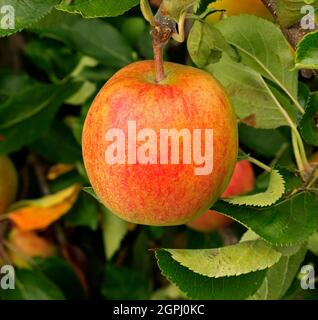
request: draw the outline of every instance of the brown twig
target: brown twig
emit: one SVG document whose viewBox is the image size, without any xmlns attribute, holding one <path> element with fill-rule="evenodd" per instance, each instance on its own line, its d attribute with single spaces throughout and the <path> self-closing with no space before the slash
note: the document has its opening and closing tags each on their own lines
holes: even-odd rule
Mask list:
<svg viewBox="0 0 318 320">
<path fill-rule="evenodd" d="M 301 26 L 300 22 L 298 22 L 289 27 L 285 27 L 280 25 L 280 27 L 285 37 L 293 48 L 295 49 L 300 41 L 301 41 L 306 34 L 313 31 L 314 30 L 304 30 Z M 276 0 L 262 0 L 263 4 L 265 5 L 272 15 L 277 23 L 278 21 L 277 4 Z M 305 70 L 301 70 L 301 72 L 302 76 L 306 78 L 310 78 L 314 75 L 318 76 L 317 75 L 317 73 L 313 70 L 303 69 Z"/>
<path fill-rule="evenodd" d="M 164 45 L 161 43 L 160 38 L 160 28 L 154 28 L 152 32 L 152 38 L 154 54 L 155 74 L 156 78 L 156 82 L 161 82 L 164 78 L 164 66 L 163 53 Z"/>
<path fill-rule="evenodd" d="M 304 30 L 301 26 L 299 22 L 298 22 L 293 25 L 289 27 L 280 26 L 282 31 L 286 38 L 293 47 L 295 49 L 297 45 L 302 38 L 308 33 L 312 31 L 313 30 Z M 276 21 L 278 21 L 277 4 L 276 0 L 261 0 L 268 9 Z"/>
<path fill-rule="evenodd" d="M 21 189 L 19 197 L 19 199 L 23 199 L 27 198 L 29 190 L 30 185 L 29 172 L 27 164 L 25 164 L 20 173 L 21 175 Z"/>
<path fill-rule="evenodd" d="M 167 42 L 171 37 L 173 31 L 170 27 L 160 23 L 161 22 L 157 22 L 156 26 L 153 28 L 152 33 L 151 31 L 154 54 L 154 60 L 155 68 L 156 80 L 158 83 L 162 81 L 165 77 L 164 72 L 164 61 L 163 59 L 164 47 Z"/>
<path fill-rule="evenodd" d="M 28 162 L 33 169 L 35 174 L 38 181 L 39 186 L 43 195 L 47 195 L 50 194 L 50 190 L 48 185 L 45 173 L 45 170 L 42 163 L 37 156 L 31 153 L 28 157 Z"/>
<path fill-rule="evenodd" d="M 155 72 L 156 76 L 156 80 L 159 84 L 165 77 L 164 72 L 164 62 L 163 57 L 164 47 L 170 39 L 172 35 L 176 30 L 176 25 L 174 21 L 168 16 L 163 14 L 160 8 L 155 17 L 155 24 L 152 29 L 151 33 L 154 53 Z"/>
<path fill-rule="evenodd" d="M 22 56 L 26 46 L 25 40 L 21 34 L 16 34 L 9 37 L 0 39 L 0 68 L 12 69 L 18 72 L 23 69 L 23 63 Z"/>
</svg>

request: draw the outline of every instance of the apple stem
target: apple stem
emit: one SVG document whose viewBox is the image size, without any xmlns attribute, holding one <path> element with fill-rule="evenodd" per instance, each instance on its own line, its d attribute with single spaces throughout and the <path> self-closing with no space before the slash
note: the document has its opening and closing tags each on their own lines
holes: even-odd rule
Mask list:
<svg viewBox="0 0 318 320">
<path fill-rule="evenodd" d="M 259 167 L 265 171 L 269 173 L 273 172 L 272 171 L 272 168 L 268 166 L 260 161 L 250 156 L 249 156 L 245 159 Z"/>
<path fill-rule="evenodd" d="M 154 29 L 152 33 L 153 41 L 154 58 L 155 74 L 156 82 L 159 83 L 163 80 L 165 76 L 164 71 L 164 61 L 163 56 L 164 50 L 164 46 L 159 40 L 158 42 L 158 37 L 153 35 L 156 33 L 155 28 Z"/>
<path fill-rule="evenodd" d="M 174 31 L 174 24 L 166 23 L 170 21 L 168 17 L 164 17 L 159 10 L 156 16 L 156 22 L 152 29 L 151 35 L 152 37 L 152 41 L 154 54 L 154 58 L 155 74 L 156 82 L 159 83 L 165 78 L 164 69 L 164 61 L 163 57 L 164 51 L 164 47 L 171 37 Z"/>
<path fill-rule="evenodd" d="M 164 61 L 163 57 L 164 51 L 164 46 L 176 31 L 176 22 L 169 16 L 163 13 L 160 6 L 155 17 L 149 4 L 148 0 L 141 0 L 140 3 L 141 10 L 144 17 L 150 24 L 152 28 L 152 32 L 151 32 L 154 55 L 155 78 L 157 83 L 159 83 L 165 78 L 164 69 Z"/>
</svg>

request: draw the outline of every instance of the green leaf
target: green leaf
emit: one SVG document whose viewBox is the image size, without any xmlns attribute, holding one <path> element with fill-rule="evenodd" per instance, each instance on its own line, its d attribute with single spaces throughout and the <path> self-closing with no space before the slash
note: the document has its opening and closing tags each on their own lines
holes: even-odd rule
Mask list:
<svg viewBox="0 0 318 320">
<path fill-rule="evenodd" d="M 290 255 L 283 255 L 277 264 L 268 269 L 266 276 L 262 285 L 256 293 L 248 299 L 255 300 L 277 300 L 282 298 L 290 286 L 305 256 L 306 251 L 306 247 L 302 246 L 295 251 L 297 252 Z"/>
<path fill-rule="evenodd" d="M 72 96 L 66 101 L 67 104 L 74 105 L 81 105 L 87 101 L 87 99 L 91 97 L 96 91 L 96 84 L 94 84 L 88 81 L 85 81 L 82 85 L 80 89 Z"/>
<path fill-rule="evenodd" d="M 279 167 L 280 174 L 284 177 L 285 183 L 285 193 L 286 195 L 291 194 L 297 190 L 301 189 L 303 182 L 301 178 L 297 173 L 297 171 L 296 169 L 288 170 L 289 169 L 283 167 Z"/>
<path fill-rule="evenodd" d="M 59 3 L 59 0 L 45 0 L 47 1 L 39 0 L 0 0 L 0 8 L 4 8 L 9 5 L 14 8 L 14 29 L 8 29 L 0 28 L 0 37 L 8 36 L 21 30 L 31 25 L 42 18 L 46 15 L 52 10 L 55 5 Z M 5 10 L 5 15 L 1 15 L 2 19 L 11 12 L 9 10 Z"/>
<path fill-rule="evenodd" d="M 174 285 L 170 285 L 172 284 L 169 285 L 163 288 L 161 288 L 152 293 L 150 300 L 177 300 L 186 299 L 186 297 L 184 297 L 178 288 Z"/>
<path fill-rule="evenodd" d="M 226 202 L 237 205 L 242 205 L 262 207 L 270 206 L 276 202 L 281 198 L 285 191 L 285 183 L 284 179 L 278 170 L 272 170 L 270 177 L 269 184 L 267 190 L 264 192 L 251 195 L 239 196 L 228 199 L 225 199 Z"/>
<path fill-rule="evenodd" d="M 213 2 L 217 1 L 215 0 L 200 0 L 196 7 L 195 6 L 194 10 L 197 16 L 198 15 L 205 13 L 209 8 L 209 5 Z"/>
<path fill-rule="evenodd" d="M 65 100 L 79 89 L 79 83 L 66 82 L 59 84 L 54 84 L 46 85 L 38 83 L 14 94 L 2 104 L 0 104 L 0 154 L 8 153 L 15 151 L 24 146 L 31 143 L 44 134 L 48 129 L 55 115 Z"/>
<path fill-rule="evenodd" d="M 111 69 L 102 65 L 97 65 L 99 66 L 91 67 L 85 67 L 81 72 L 80 76 L 87 80 L 91 82 L 100 82 L 104 83 L 113 76 L 116 71 L 116 69 Z"/>
<path fill-rule="evenodd" d="M 140 17 L 127 17 L 123 22 L 121 29 L 121 32 L 129 42 L 132 46 L 136 46 L 138 40 L 143 34 L 146 29 L 146 22 L 144 18 Z"/>
<path fill-rule="evenodd" d="M 112 17 L 120 15 L 124 13 L 139 3 L 139 0 L 119 0 L 121 1 L 113 0 L 73 0 L 70 4 L 68 0 L 63 0 L 60 4 L 55 7 L 60 10 L 72 13 L 76 13 L 80 14 L 85 18 L 108 17 Z"/>
<path fill-rule="evenodd" d="M 221 32 L 210 24 L 209 23 L 196 20 L 190 32 L 188 39 L 187 45 L 189 53 L 193 61 L 199 68 L 203 68 L 204 66 L 218 62 L 221 59 L 223 51 L 231 55 L 233 54 L 232 49 L 227 43 L 223 36 Z"/>
<path fill-rule="evenodd" d="M 195 11 L 197 9 L 201 1 L 202 0 L 163 0 L 160 7 L 162 11 L 163 12 L 172 18 L 178 23 L 183 12 L 187 11 L 189 8 L 193 6 Z"/>
<path fill-rule="evenodd" d="M 316 232 L 309 238 L 308 243 L 308 249 L 316 255 L 318 256 L 318 232 Z"/>
<path fill-rule="evenodd" d="M 217 248 L 223 246 L 224 244 L 222 237 L 219 232 L 209 232 L 205 233 L 196 231 L 189 228 L 187 228 L 186 233 L 187 242 L 186 244 L 186 248 L 191 249 L 208 249 Z"/>
<path fill-rule="evenodd" d="M 261 238 L 256 234 L 256 233 L 249 229 L 243 234 L 243 235 L 240 240 L 240 243 L 248 241 L 255 241 Z"/>
<path fill-rule="evenodd" d="M 71 186 L 75 184 L 79 185 L 83 185 L 87 181 L 83 181 L 83 177 L 80 176 L 77 171 L 74 170 L 62 175 L 56 179 L 52 181 L 49 181 L 49 185 L 51 193 L 56 193 Z"/>
<path fill-rule="evenodd" d="M 307 143 L 311 145 L 318 146 L 318 94 L 314 94 L 316 95 L 311 96 L 310 101 L 308 105 L 305 110 L 305 113 L 302 118 L 299 124 L 300 131 L 303 138 L 306 142 Z"/>
<path fill-rule="evenodd" d="M 206 66 L 206 70 L 219 80 L 224 87 L 227 93 L 230 97 L 237 115 L 241 120 L 243 122 L 253 127 L 265 129 L 274 129 L 281 126 L 288 125 L 286 120 L 279 110 L 274 96 L 260 74 L 249 67 L 234 61 L 224 54 L 220 62 Z"/>
<path fill-rule="evenodd" d="M 61 12 L 53 11 L 51 14 L 32 27 L 32 30 L 40 35 L 56 39 L 62 41 L 66 44 L 74 49 L 94 58 L 101 62 L 105 65 L 111 67 L 122 67 L 132 62 L 133 50 L 117 29 L 116 29 L 111 25 L 99 19 L 90 20 L 86 20 L 78 16 L 66 14 Z"/>
<path fill-rule="evenodd" d="M 62 122 L 55 120 L 50 128 L 40 138 L 30 145 L 30 148 L 38 154 L 51 161 L 68 164 L 73 164 L 77 161 L 82 160 L 81 149 L 77 142 L 73 136 L 71 130 Z M 61 145 L 61 140 L 63 142 Z"/>
<path fill-rule="evenodd" d="M 304 108 L 307 107 L 310 101 L 311 97 L 310 94 L 311 96 L 310 88 L 305 83 L 301 82 L 299 82 L 299 84 L 298 97 L 299 101 Z"/>
<path fill-rule="evenodd" d="M 294 66 L 298 69 L 318 69 L 318 31 L 316 31 L 306 35 L 299 43 L 297 46 L 295 61 L 296 65 Z"/>
<path fill-rule="evenodd" d="M 82 143 L 82 137 L 83 125 L 84 123 L 81 117 L 69 116 L 67 116 L 64 120 L 65 124 L 69 127 L 72 132 L 75 139 L 80 146 Z"/>
<path fill-rule="evenodd" d="M 262 240 L 258 240 L 254 241 L 247 241 L 233 245 L 215 249 L 193 250 L 188 249 L 184 250 L 164 249 L 170 253 L 172 258 L 178 262 L 183 266 L 196 273 L 209 277 L 218 278 L 228 276 L 235 276 L 252 272 L 266 269 L 276 263 L 277 263 L 281 256 L 281 254 L 272 248 L 272 247 Z"/>
<path fill-rule="evenodd" d="M 117 299 L 126 300 L 142 300 L 149 299 L 151 292 L 151 288 L 150 279 L 138 270 L 133 269 L 124 267 L 116 267 L 108 265 L 105 271 L 105 278 L 102 284 L 101 290 L 103 295 L 106 299 L 117 300 Z"/>
<path fill-rule="evenodd" d="M 301 8 L 307 4 L 310 4 L 314 9 L 318 9 L 318 1 L 316 0 L 277 0 L 277 14 L 279 22 L 282 26 L 287 27 L 288 27 L 299 21 L 302 17 L 306 16 L 304 15 L 306 14 L 301 12 Z"/>
<path fill-rule="evenodd" d="M 46 259 L 40 259 L 38 258 L 34 259 L 36 266 L 40 269 L 42 273 L 58 286 L 62 290 L 64 295 L 65 295 L 66 299 L 85 299 L 86 294 L 80 281 L 78 277 L 74 272 L 70 265 L 66 261 L 61 258 L 57 257 L 51 257 Z"/>
<path fill-rule="evenodd" d="M 279 130 L 269 129 L 258 129 L 248 126 L 244 124 L 240 124 L 239 128 L 239 132 L 240 144 L 245 147 L 252 151 L 257 155 L 270 159 L 274 158 L 284 145 L 290 145 L 288 140 Z M 262 143 L 259 142 L 262 141 Z"/>
<path fill-rule="evenodd" d="M 258 271 L 238 276 L 234 276 L 218 278 L 210 278 L 191 271 L 188 268 L 184 267 L 172 258 L 170 253 L 164 250 L 158 250 L 156 253 L 159 267 L 163 275 L 168 278 L 168 280 L 174 284 L 191 299 L 201 299 L 205 300 L 209 299 L 214 300 L 237 300 L 244 299 L 254 294 L 258 290 L 264 279 L 266 274 L 266 270 Z"/>
<path fill-rule="evenodd" d="M 289 45 L 278 26 L 268 21 L 254 16 L 244 15 L 229 17 L 216 24 L 216 26 L 222 33 L 229 43 L 237 49 L 242 59 L 242 63 L 249 66 L 266 78 L 272 81 L 280 87 L 289 97 L 297 98 L 298 75 L 297 71 L 293 70 L 294 64 L 293 58 L 290 49 Z"/>
<path fill-rule="evenodd" d="M 5 70 L 1 70 L 0 73 L 0 104 L 2 104 L 6 99 L 20 91 L 24 90 L 28 87 L 30 87 L 36 82 L 26 74 L 17 74 L 10 71 Z"/>
<path fill-rule="evenodd" d="M 5 300 L 65 300 L 64 296 L 61 290 L 48 278 L 41 273 L 22 269 L 17 269 L 19 270 L 15 270 L 15 290 L 0 290 L 0 299 Z"/>
<path fill-rule="evenodd" d="M 98 225 L 98 219 L 99 207 L 95 200 L 90 196 L 86 193 L 82 192 L 73 207 L 70 211 L 63 219 L 70 225 L 75 227 L 82 226 L 87 227 L 96 232 Z"/>
<path fill-rule="evenodd" d="M 83 191 L 87 193 L 94 198 L 99 202 L 101 203 L 100 199 L 98 197 L 92 187 L 85 187 L 84 186 Z"/>
<path fill-rule="evenodd" d="M 138 51 L 143 58 L 148 59 L 153 59 L 153 50 L 151 37 L 150 32 L 150 28 L 146 28 L 146 29 L 143 33 L 139 38 L 137 42 L 137 45 Z"/>
<path fill-rule="evenodd" d="M 107 209 L 103 207 L 103 227 L 102 225 L 104 242 L 106 254 L 107 259 L 110 260 L 120 247 L 121 242 L 128 232 L 128 228 L 129 224 L 116 216 Z"/>
<path fill-rule="evenodd" d="M 50 39 L 36 39 L 28 42 L 25 53 L 28 58 L 30 59 L 34 66 L 46 73 L 53 82 L 63 79 L 70 74 L 77 64 L 79 59 L 79 54 L 75 52 L 61 43 L 61 42 Z"/>
<path fill-rule="evenodd" d="M 283 246 L 297 244 L 306 241 L 309 236 L 318 228 L 318 217 L 316 213 L 318 209 L 318 198 L 316 194 L 309 192 L 301 192 L 285 200 L 281 201 L 269 208 L 257 208 L 253 207 L 232 205 L 222 201 L 218 201 L 213 207 L 213 209 L 230 217 L 252 230 L 264 239 L 273 244 Z"/>
<path fill-rule="evenodd" d="M 149 278 L 152 278 L 153 266 L 152 256 L 149 252 L 149 246 L 150 240 L 145 231 L 142 229 L 138 235 L 137 238 L 133 244 L 131 261 L 131 265 L 133 269 L 137 270 L 145 275 Z"/>
</svg>

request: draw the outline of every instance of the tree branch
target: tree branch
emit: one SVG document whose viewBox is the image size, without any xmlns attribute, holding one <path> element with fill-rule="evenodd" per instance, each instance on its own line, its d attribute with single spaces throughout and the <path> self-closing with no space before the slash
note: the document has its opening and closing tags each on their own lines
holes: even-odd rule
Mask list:
<svg viewBox="0 0 318 320">
<path fill-rule="evenodd" d="M 289 27 L 284 27 L 280 25 L 281 30 L 285 37 L 293 48 L 295 49 L 298 44 L 303 38 L 306 34 L 313 31 L 314 30 L 304 30 L 301 26 L 300 22 L 298 22 L 293 25 Z M 275 0 L 262 0 L 263 3 L 271 13 L 275 20 L 276 21 L 278 21 L 277 6 L 277 1 Z M 307 70 L 301 70 L 302 76 L 306 78 L 310 78 L 314 75 L 318 76 L 317 75 L 317 73 L 313 70 L 309 70 L 305 69 Z"/>
<path fill-rule="evenodd" d="M 300 22 L 298 22 L 293 25 L 287 28 L 282 26 L 280 26 L 282 31 L 287 39 L 294 48 L 296 47 L 299 42 L 307 33 L 312 32 L 312 30 L 305 30 L 301 28 Z M 278 21 L 277 8 L 277 4 L 276 0 L 262 0 L 262 1 L 267 8 L 271 13 L 277 22 Z"/>
</svg>

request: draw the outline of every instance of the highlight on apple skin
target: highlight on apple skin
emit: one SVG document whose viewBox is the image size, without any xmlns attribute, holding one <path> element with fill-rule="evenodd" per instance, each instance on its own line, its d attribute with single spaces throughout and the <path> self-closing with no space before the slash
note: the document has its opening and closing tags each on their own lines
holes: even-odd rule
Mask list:
<svg viewBox="0 0 318 320">
<path fill-rule="evenodd" d="M 228 186 L 225 191 L 222 195 L 222 198 L 229 198 L 229 197 L 242 195 L 253 191 L 255 184 L 255 176 L 252 165 L 248 160 L 242 160 L 237 162 L 233 175 Z M 227 226 L 231 224 L 233 220 L 213 210 L 209 210 L 197 218 L 193 221 L 187 224 L 188 227 L 194 230 L 202 232 L 211 232 Z"/>
<path fill-rule="evenodd" d="M 8 208 L 11 203 L 15 200 L 17 192 L 18 186 L 18 179 L 17 172 L 12 161 L 11 161 L 9 157 L 4 156 L 0 156 L 0 214 L 5 212 Z"/>
<path fill-rule="evenodd" d="M 229 100 L 222 86 L 209 74 L 201 70 L 187 66 L 165 62 L 164 66 L 166 77 L 159 84 L 155 81 L 153 60 L 134 63 L 123 68 L 108 81 L 96 97 L 90 109 L 84 125 L 83 134 L 83 157 L 88 176 L 93 188 L 100 199 L 114 214 L 127 221 L 139 224 L 158 226 L 164 226 L 184 224 L 206 211 L 219 197 L 225 189 L 233 172 L 237 157 L 238 147 L 238 134 L 236 117 Z M 137 132 L 150 127 L 158 136 L 161 129 L 174 129 L 179 132 L 185 128 L 191 132 L 196 129 L 208 130 L 213 128 L 213 171 L 205 175 L 195 175 L 196 163 L 161 164 L 159 150 L 157 156 L 151 159 L 155 164 L 128 163 L 120 164 L 110 164 L 105 161 L 105 152 L 111 143 L 105 139 L 106 132 L 115 128 L 121 130 L 126 138 L 128 134 L 127 124 L 130 120 L 136 122 Z M 182 154 L 184 140 L 180 139 L 180 154 Z M 206 144 L 201 135 L 201 147 Z M 137 148 L 145 144 L 138 142 Z M 124 150 L 126 155 L 128 147 Z"/>
</svg>

